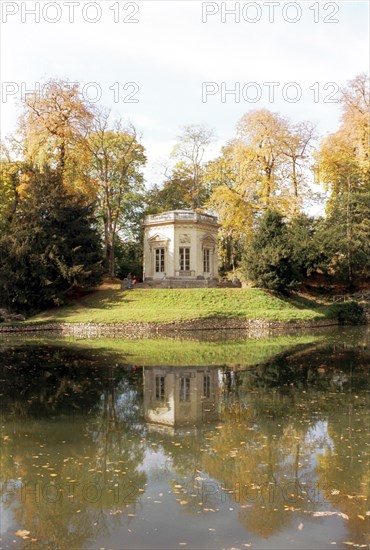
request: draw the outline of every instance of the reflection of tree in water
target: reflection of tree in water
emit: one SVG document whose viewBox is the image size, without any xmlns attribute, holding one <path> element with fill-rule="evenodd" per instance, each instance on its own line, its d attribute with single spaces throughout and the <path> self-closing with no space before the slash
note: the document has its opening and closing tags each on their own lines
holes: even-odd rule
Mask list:
<svg viewBox="0 0 370 550">
<path fill-rule="evenodd" d="M 365 515 L 369 509 L 369 472 L 368 451 L 364 442 L 368 434 L 369 422 L 369 373 L 368 369 L 370 353 L 366 349 L 354 356 L 346 346 L 336 346 L 333 353 L 336 360 L 336 370 L 332 377 L 330 388 L 336 399 L 331 398 L 332 404 L 331 413 L 328 419 L 328 433 L 331 439 L 331 445 L 326 446 L 324 454 L 318 457 L 317 473 L 326 497 L 335 503 L 335 507 L 348 516 L 346 524 L 350 542 L 361 545 L 368 544 L 369 540 L 368 535 L 369 518 Z M 334 413 L 336 404 L 340 404 L 339 414 Z M 325 361 L 322 365 L 326 367 Z"/>
<path fill-rule="evenodd" d="M 69 414 L 73 411 L 78 412 L 87 412 L 98 403 L 99 397 L 102 390 L 103 373 L 98 369 L 99 361 L 97 355 L 86 351 L 75 351 L 65 348 L 30 345 L 0 349 L 0 373 L 2 381 L 2 398 L 0 404 L 0 412 L 6 412 L 7 418 L 13 415 L 16 419 L 21 416 L 30 417 L 40 417 L 61 414 Z"/>
<path fill-rule="evenodd" d="M 95 536 L 109 534 L 117 522 L 127 521 L 127 513 L 134 511 L 137 500 L 146 482 L 146 474 L 138 471 L 144 455 L 142 432 L 140 398 L 140 384 L 120 368 L 103 367 L 108 358 L 90 351 L 77 351 L 66 348 L 33 347 L 1 350 L 1 375 L 4 398 L 1 403 L 2 422 L 4 426 L 4 442 L 1 460 L 1 481 L 21 480 L 24 488 L 37 490 L 37 494 L 31 493 L 27 496 L 13 485 L 9 486 L 16 494 L 10 495 L 5 506 L 9 507 L 18 526 L 31 532 L 30 537 L 38 539 L 38 544 L 61 548 L 79 547 Z"/>
<path fill-rule="evenodd" d="M 368 536 L 369 519 L 366 514 L 369 509 L 369 475 L 368 452 L 364 443 L 365 435 L 368 431 L 369 421 L 368 415 L 362 415 L 355 413 L 351 415 L 343 416 L 336 422 L 329 423 L 329 433 L 332 440 L 332 446 L 327 445 L 324 455 L 319 457 L 317 469 L 317 473 L 321 484 L 324 488 L 325 498 L 335 503 L 335 507 L 348 516 L 346 523 L 348 531 L 349 541 L 359 544 L 365 544 L 369 543 Z"/>
<path fill-rule="evenodd" d="M 279 444 L 278 453 L 286 448 L 292 468 L 287 478 L 299 481 L 300 486 L 304 480 L 317 486 L 319 481 L 327 500 L 335 505 L 339 500 L 333 498 L 337 490 L 342 493 L 351 489 L 357 496 L 365 493 L 366 476 L 368 472 L 363 444 L 365 428 L 358 423 L 368 424 L 368 416 L 362 414 L 367 410 L 368 398 L 366 381 L 368 364 L 368 353 L 365 348 L 362 352 L 355 353 L 353 349 L 336 344 L 335 347 L 323 348 L 279 358 L 269 362 L 253 372 L 252 377 L 246 372 L 245 389 L 257 391 L 255 402 L 258 403 L 257 424 L 266 435 L 266 444 L 268 448 L 271 444 L 270 434 L 279 432 L 276 427 L 280 427 Z M 366 504 L 366 497 L 353 498 L 352 492 L 352 499 L 347 497 L 345 506 L 336 505 L 349 516 L 349 529 L 358 543 L 364 543 L 364 523 Z M 307 466 L 310 460 L 309 454 L 317 451 L 318 441 L 325 447 L 324 457 L 318 456 L 319 467 L 318 472 L 312 471 L 307 479 Z M 259 508 L 254 505 L 243 512 L 246 520 L 249 514 L 248 528 L 256 527 L 263 514 L 256 513 Z M 323 422 L 328 424 L 328 430 L 322 436 L 314 434 L 307 429 L 312 428 Z M 357 527 L 355 533 L 351 526 L 351 519 Z M 325 476 L 320 465 L 326 465 Z M 358 503 L 361 504 L 362 513 L 358 513 Z M 286 467 L 286 459 L 279 463 Z M 348 424 L 355 419 L 355 426 Z M 304 502 L 298 502 L 298 506 L 304 506 Z M 306 480 L 301 476 L 306 472 Z M 276 481 L 276 469 L 273 476 Z M 314 478 L 319 473 L 319 480 Z"/>
<path fill-rule="evenodd" d="M 336 505 L 335 488 L 341 485 L 350 494 L 351 483 L 356 494 L 364 493 L 366 462 L 363 451 L 354 465 L 352 453 L 342 456 L 350 438 L 333 434 L 332 423 L 337 429 L 353 408 L 366 424 L 363 414 L 367 398 L 364 382 L 364 375 L 368 360 L 365 351 L 359 354 L 336 344 L 335 348 L 316 348 L 307 353 L 284 354 L 255 368 L 242 371 L 224 369 L 222 376 L 224 382 L 220 396 L 221 419 L 217 426 L 198 428 L 197 437 L 191 435 L 175 438 L 179 445 L 175 448 L 173 440 L 161 443 L 171 457 L 176 477 L 173 484 L 178 485 L 184 507 L 189 513 L 199 512 L 199 491 L 190 490 L 194 484 L 202 485 L 216 479 L 218 493 L 207 495 L 202 507 L 216 509 L 220 506 L 221 490 L 233 501 L 240 505 L 239 520 L 249 531 L 262 536 L 270 536 L 287 526 L 300 515 L 303 523 L 316 510 L 321 510 L 326 497 L 326 509 Z M 338 506 L 350 517 L 349 526 L 351 531 L 351 517 L 362 534 L 364 523 L 366 499 L 346 498 L 346 507 Z M 350 444 L 353 449 L 359 449 L 364 437 L 363 425 Z M 333 461 L 331 447 L 333 443 L 338 465 Z M 320 449 L 326 450 L 324 457 L 320 456 Z M 353 466 L 355 486 L 351 482 Z M 319 464 L 318 470 L 314 466 L 316 459 Z M 356 364 L 356 377 L 353 369 Z"/>
</svg>

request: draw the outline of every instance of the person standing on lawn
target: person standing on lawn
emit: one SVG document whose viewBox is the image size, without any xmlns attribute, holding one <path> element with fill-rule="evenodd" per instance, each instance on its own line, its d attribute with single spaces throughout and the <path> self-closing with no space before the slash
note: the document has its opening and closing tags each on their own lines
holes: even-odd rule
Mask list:
<svg viewBox="0 0 370 550">
<path fill-rule="evenodd" d="M 133 281 L 131 272 L 129 272 L 127 276 L 128 288 L 128 289 L 132 289 L 132 283 Z"/>
</svg>

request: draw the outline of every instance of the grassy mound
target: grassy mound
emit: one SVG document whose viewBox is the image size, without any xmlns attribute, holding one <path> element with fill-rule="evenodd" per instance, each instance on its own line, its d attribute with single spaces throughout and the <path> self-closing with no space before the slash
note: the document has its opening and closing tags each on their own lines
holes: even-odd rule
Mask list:
<svg viewBox="0 0 370 550">
<path fill-rule="evenodd" d="M 261 319 L 288 322 L 306 321 L 329 318 L 333 317 L 330 307 L 319 304 L 311 300 L 296 296 L 286 298 L 275 296 L 261 290 L 253 288 L 233 289 L 226 288 L 212 289 L 200 289 L 135 289 L 131 290 L 103 289 L 98 290 L 82 298 L 67 306 L 46 311 L 31 318 L 27 322 L 40 322 L 45 321 L 113 323 L 130 322 L 141 322 L 162 323 L 207 318 L 228 318 Z"/>
</svg>

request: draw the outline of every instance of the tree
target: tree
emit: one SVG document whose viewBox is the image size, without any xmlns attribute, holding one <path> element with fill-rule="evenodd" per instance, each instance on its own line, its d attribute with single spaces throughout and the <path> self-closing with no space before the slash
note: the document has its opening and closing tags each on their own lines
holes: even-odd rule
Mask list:
<svg viewBox="0 0 370 550">
<path fill-rule="evenodd" d="M 285 128 L 285 120 L 277 114 L 271 112 L 266 109 L 260 109 L 246 114 L 242 117 L 237 126 L 238 134 L 239 139 L 237 145 L 241 154 L 251 155 L 255 163 L 255 171 L 254 176 L 257 186 L 257 193 L 263 206 L 269 207 L 279 185 L 280 177 L 279 170 L 281 163 L 282 152 L 281 141 Z"/>
<path fill-rule="evenodd" d="M 147 211 L 148 214 L 152 214 L 170 210 L 176 210 L 191 209 L 193 205 L 191 189 L 193 184 L 188 169 L 182 165 L 178 164 L 173 170 L 171 174 L 166 180 L 162 186 L 154 185 L 146 195 Z"/>
<path fill-rule="evenodd" d="M 110 276 L 115 276 L 115 248 L 117 235 L 130 220 L 138 214 L 142 200 L 143 186 L 143 176 L 141 170 L 146 162 L 145 152 L 144 148 L 139 142 L 135 128 L 131 125 L 125 128 L 120 120 L 115 123 L 113 129 L 109 129 L 109 111 L 100 111 L 99 115 L 95 118 L 94 131 L 88 138 L 88 147 L 91 154 L 91 160 L 89 172 L 91 178 L 95 181 L 98 192 L 99 210 L 99 215 L 103 221 L 104 233 L 104 251 L 106 266 Z"/>
<path fill-rule="evenodd" d="M 201 125 L 189 125 L 183 127 L 182 132 L 178 137 L 178 142 L 174 147 L 172 154 L 178 161 L 168 182 L 178 186 L 183 189 L 183 200 L 192 209 L 202 208 L 208 196 L 209 192 L 204 175 L 203 159 L 206 149 L 212 142 L 214 138 L 214 131 Z"/>
<path fill-rule="evenodd" d="M 219 257 L 221 261 L 223 270 L 235 269 L 240 258 L 244 243 L 251 238 L 256 207 L 252 185 L 248 179 L 243 177 L 243 169 L 238 164 L 233 162 L 233 142 L 222 148 L 220 156 L 207 164 L 207 177 L 212 183 L 212 192 L 207 205 L 212 211 L 216 212 L 221 225 L 219 233 Z"/>
<path fill-rule="evenodd" d="M 243 260 L 243 270 L 247 278 L 251 280 L 258 286 L 272 290 L 283 292 L 296 285 L 299 279 L 296 266 L 292 256 L 292 247 L 289 241 L 289 235 L 287 225 L 284 223 L 282 215 L 278 212 L 273 210 L 268 210 L 260 219 L 253 238 L 250 244 L 247 248 L 245 256 Z"/>
<path fill-rule="evenodd" d="M 369 271 L 370 241 L 370 161 L 367 141 L 369 137 L 369 121 L 368 112 L 370 101 L 368 81 L 365 75 L 359 75 L 344 88 L 341 93 L 341 99 L 343 106 L 342 123 L 338 131 L 330 135 L 322 141 L 316 159 L 316 168 L 319 174 L 319 179 L 324 185 L 330 195 L 326 206 L 326 211 L 328 226 L 333 232 L 333 265 L 338 272 L 346 273 L 345 278 L 352 285 L 355 275 L 363 274 Z"/>
<path fill-rule="evenodd" d="M 369 112 L 370 108 L 369 77 L 363 72 L 347 83 L 347 86 L 341 89 L 341 95 L 340 100 L 343 106 L 342 121 L 347 133 L 354 147 L 354 153 L 362 173 L 363 181 L 369 181 L 370 177 L 370 153 L 369 149 L 370 133 L 370 129 Z"/>
<path fill-rule="evenodd" d="M 292 257 L 301 278 L 305 278 L 318 270 L 326 271 L 330 262 L 330 250 L 327 237 L 328 236 L 326 223 L 323 218 L 314 218 L 302 213 L 296 216 L 289 225 L 289 241 L 292 247 Z"/>
<path fill-rule="evenodd" d="M 20 147 L 25 160 L 41 169 L 46 165 L 60 173 L 64 185 L 68 186 L 70 191 L 86 194 L 91 198 L 95 196 L 90 181 L 86 176 L 86 170 L 88 159 L 88 151 L 86 147 L 86 139 L 92 125 L 94 114 L 92 107 L 83 98 L 78 84 L 59 79 L 51 79 L 38 91 L 26 94 L 23 103 L 24 111 L 19 120 Z"/>
<path fill-rule="evenodd" d="M 28 312 L 42 309 L 49 306 L 62 304 L 75 289 L 97 285 L 102 272 L 100 242 L 93 220 L 91 207 L 83 203 L 81 198 L 68 194 L 62 184 L 60 175 L 45 168 L 43 172 L 35 171 L 23 198 L 20 202 L 5 235 L 0 240 L 0 303 L 11 310 Z"/>
<path fill-rule="evenodd" d="M 16 210 L 20 198 L 19 194 L 20 180 L 20 167 L 21 163 L 12 160 L 8 150 L 5 144 L 0 144 L 0 195 L 1 199 L 0 206 L 0 235 L 4 232 L 11 222 Z"/>
<path fill-rule="evenodd" d="M 116 268 L 118 277 L 123 278 L 130 272 L 141 280 L 143 273 L 143 234 L 141 233 L 136 240 L 123 240 L 118 237 L 116 244 Z"/>
<path fill-rule="evenodd" d="M 255 163 L 253 155 L 245 150 L 241 153 L 239 143 L 234 140 L 221 149 L 221 156 L 207 165 L 208 178 L 212 181 L 213 190 L 208 204 L 217 212 L 223 228 L 228 235 L 235 239 L 239 239 L 247 235 L 251 236 L 253 228 L 253 220 L 258 208 L 258 201 L 255 182 Z"/>
<path fill-rule="evenodd" d="M 246 113 L 237 124 L 237 137 L 229 142 L 221 151 L 221 156 L 207 165 L 207 177 L 212 183 L 212 192 L 208 205 L 217 212 L 222 226 L 221 231 L 227 239 L 232 239 L 239 244 L 238 249 L 252 238 L 256 218 L 267 209 L 275 209 L 290 218 L 297 216 L 308 193 L 306 182 L 307 163 L 310 157 L 312 140 L 314 139 L 314 127 L 308 122 L 294 124 L 290 120 L 264 109 Z"/>
<path fill-rule="evenodd" d="M 303 122 L 294 124 L 287 120 L 281 136 L 281 141 L 280 145 L 283 156 L 282 162 L 283 164 L 283 174 L 291 183 L 291 188 L 290 193 L 292 200 L 292 214 L 297 215 L 303 206 L 303 201 L 307 194 L 306 179 L 305 174 L 312 149 L 312 143 L 315 138 L 315 126 L 310 122 Z"/>
</svg>

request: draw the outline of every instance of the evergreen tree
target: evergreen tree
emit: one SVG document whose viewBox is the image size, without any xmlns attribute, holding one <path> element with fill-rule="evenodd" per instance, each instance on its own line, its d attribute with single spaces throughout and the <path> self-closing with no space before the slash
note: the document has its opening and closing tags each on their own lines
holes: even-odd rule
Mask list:
<svg viewBox="0 0 370 550">
<path fill-rule="evenodd" d="M 258 286 L 271 290 L 283 292 L 292 287 L 297 283 L 299 278 L 297 268 L 292 256 L 293 249 L 289 239 L 289 232 L 281 214 L 274 210 L 268 210 L 261 218 L 252 240 L 248 246 L 243 261 L 243 269 L 246 277 L 252 281 Z"/>
<path fill-rule="evenodd" d="M 289 225 L 289 238 L 292 248 L 292 257 L 301 277 L 304 278 L 310 275 L 319 269 L 326 272 L 331 260 L 331 251 L 328 242 L 327 222 L 322 218 L 314 218 L 302 213 L 293 218 Z"/>
<path fill-rule="evenodd" d="M 14 311 L 30 311 L 39 310 L 52 305 L 59 305 L 65 302 L 69 294 L 77 288 L 90 287 L 98 283 L 102 273 L 100 240 L 93 223 L 92 208 L 75 195 L 69 195 L 62 184 L 60 176 L 47 169 L 43 172 L 34 172 L 14 215 L 6 234 L 0 240 L 0 304 Z"/>
<path fill-rule="evenodd" d="M 330 266 L 334 271 L 337 279 L 351 285 L 360 280 L 369 276 L 370 270 L 370 198 L 369 183 L 366 188 L 341 193 L 336 202 L 332 201 L 333 211 L 326 220 L 325 242 L 328 255 L 331 259 Z"/>
</svg>

